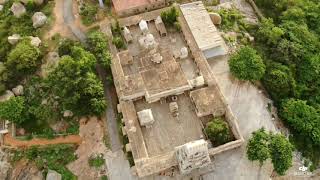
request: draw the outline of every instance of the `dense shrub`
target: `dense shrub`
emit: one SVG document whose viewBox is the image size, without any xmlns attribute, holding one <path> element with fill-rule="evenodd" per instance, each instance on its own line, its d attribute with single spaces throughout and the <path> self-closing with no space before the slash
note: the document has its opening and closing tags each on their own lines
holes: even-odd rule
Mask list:
<svg viewBox="0 0 320 180">
<path fill-rule="evenodd" d="M 213 120 L 208 123 L 206 129 L 205 127 L 205 131 L 207 135 L 211 142 L 215 145 L 220 145 L 228 142 L 232 140 L 232 135 L 228 125 L 222 118 L 214 118 Z"/>
<path fill-rule="evenodd" d="M 108 42 L 106 36 L 102 33 L 98 31 L 93 31 L 95 32 L 91 32 L 88 36 L 87 41 L 89 49 L 90 52 L 95 55 L 96 58 L 101 65 L 107 69 L 110 67 L 111 59 L 111 55 L 108 50 Z"/>
<path fill-rule="evenodd" d="M 41 53 L 39 49 L 31 45 L 29 41 L 28 40 L 24 40 L 17 44 L 15 48 L 9 53 L 7 60 L 5 64 L 7 68 L 14 72 L 15 77 L 16 76 L 20 75 L 28 75 L 35 72 L 35 71 L 37 67 L 41 62 Z"/>
<path fill-rule="evenodd" d="M 247 155 L 249 160 L 253 161 L 258 160 L 260 163 L 261 166 L 263 164 L 265 160 L 267 160 L 270 156 L 268 145 L 268 144 L 270 140 L 269 134 L 265 132 L 266 131 L 262 128 L 252 133 L 252 138 L 250 138 L 248 143 L 247 146 Z"/>
<path fill-rule="evenodd" d="M 165 24 L 165 25 L 173 27 L 174 25 L 177 21 L 177 19 L 179 15 L 179 13 L 175 7 L 171 7 L 169 10 L 161 12 L 161 17 L 163 21 Z"/>
<path fill-rule="evenodd" d="M 229 61 L 230 70 L 232 74 L 236 77 L 241 80 L 248 80 L 253 81 L 260 80 L 263 76 L 265 72 L 265 68 L 266 68 L 261 57 L 259 56 L 255 50 L 247 46 L 242 48 L 236 53 L 237 54 L 232 55 Z"/>
<path fill-rule="evenodd" d="M 95 17 L 98 11 L 98 7 L 95 5 L 90 4 L 86 3 L 84 3 L 82 7 L 81 5 L 80 12 L 80 13 L 82 20 L 82 21 L 85 25 L 89 25 L 93 23 L 95 19 Z"/>
</svg>

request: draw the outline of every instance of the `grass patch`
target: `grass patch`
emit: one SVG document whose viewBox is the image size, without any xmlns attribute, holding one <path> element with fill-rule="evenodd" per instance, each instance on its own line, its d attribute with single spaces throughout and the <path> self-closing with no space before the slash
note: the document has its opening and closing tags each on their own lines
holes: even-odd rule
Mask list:
<svg viewBox="0 0 320 180">
<path fill-rule="evenodd" d="M 90 167 L 100 168 L 101 167 L 105 164 L 105 160 L 103 156 L 103 154 L 100 154 L 96 155 L 91 155 L 88 161 Z"/>
<path fill-rule="evenodd" d="M 43 174 L 45 177 L 49 169 L 54 170 L 61 174 L 62 176 L 62 180 L 76 180 L 77 178 L 73 173 L 66 168 L 66 165 L 77 159 L 76 155 L 74 153 L 75 149 L 74 145 L 61 144 L 59 145 L 52 145 L 44 147 L 42 147 L 34 146 L 28 149 L 15 151 L 12 160 L 13 163 L 23 158 L 25 158 L 32 162 L 34 162 L 39 170 L 43 170 Z"/>
</svg>

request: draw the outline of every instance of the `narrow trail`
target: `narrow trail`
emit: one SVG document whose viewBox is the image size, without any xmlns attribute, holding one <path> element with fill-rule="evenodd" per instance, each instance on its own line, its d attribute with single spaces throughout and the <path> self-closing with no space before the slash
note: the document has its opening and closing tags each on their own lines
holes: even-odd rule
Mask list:
<svg viewBox="0 0 320 180">
<path fill-rule="evenodd" d="M 78 135 L 71 135 L 58 137 L 54 139 L 48 140 L 50 139 L 43 139 L 35 138 L 31 140 L 19 140 L 14 138 L 8 134 L 7 133 L 4 137 L 4 145 L 16 148 L 22 148 L 34 146 L 41 146 L 57 144 L 80 144 L 82 141 L 81 137 Z"/>
</svg>

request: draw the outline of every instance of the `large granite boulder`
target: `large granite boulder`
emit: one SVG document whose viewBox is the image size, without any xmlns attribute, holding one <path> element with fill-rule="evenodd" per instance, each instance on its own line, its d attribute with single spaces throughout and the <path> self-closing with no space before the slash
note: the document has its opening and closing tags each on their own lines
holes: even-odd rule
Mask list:
<svg viewBox="0 0 320 180">
<path fill-rule="evenodd" d="M 20 17 L 26 13 L 26 8 L 23 6 L 24 5 L 18 2 L 17 2 L 13 3 L 13 4 L 10 9 L 14 15 L 14 16 L 19 18 Z"/>
<path fill-rule="evenodd" d="M 0 5 L 4 5 L 8 0 L 0 0 Z"/>
<path fill-rule="evenodd" d="M 57 172 L 53 170 L 50 170 L 49 168 L 46 178 L 46 180 L 61 180 L 62 178 L 61 174 L 60 174 Z"/>
<path fill-rule="evenodd" d="M 210 17 L 214 25 L 215 24 L 216 25 L 220 25 L 222 20 L 221 16 L 217 13 L 210 13 Z"/>
<path fill-rule="evenodd" d="M 1 96 L 0 97 L 0 102 L 4 102 L 7 101 L 12 97 L 14 97 L 14 93 L 11 91 L 8 90 L 5 92 L 6 93 Z"/>
<path fill-rule="evenodd" d="M 39 37 L 34 37 L 30 36 L 29 38 L 31 39 L 31 43 L 30 41 L 31 45 L 32 45 L 36 47 L 39 47 L 42 41 L 41 40 Z"/>
<path fill-rule="evenodd" d="M 41 5 L 42 5 L 44 1 L 45 0 L 32 0 L 36 3 L 34 4 Z"/>
<path fill-rule="evenodd" d="M 20 96 L 23 95 L 24 89 L 22 85 L 20 85 L 16 86 L 16 87 L 12 89 L 12 91 L 16 96 Z"/>
<path fill-rule="evenodd" d="M 33 26 L 35 28 L 37 28 L 42 26 L 47 22 L 47 18 L 45 14 L 41 12 L 37 12 L 32 16 Z"/>
<path fill-rule="evenodd" d="M 18 42 L 21 38 L 22 37 L 18 34 L 13 34 L 13 35 L 8 37 L 8 41 L 11 45 L 15 45 L 17 42 L 18 44 Z"/>
</svg>

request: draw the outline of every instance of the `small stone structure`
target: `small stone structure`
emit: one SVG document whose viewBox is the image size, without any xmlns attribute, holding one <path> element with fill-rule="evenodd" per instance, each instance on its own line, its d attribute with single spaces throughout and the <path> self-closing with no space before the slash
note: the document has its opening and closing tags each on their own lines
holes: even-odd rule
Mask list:
<svg viewBox="0 0 320 180">
<path fill-rule="evenodd" d="M 177 147 L 175 149 L 176 153 L 176 157 L 178 161 L 179 167 L 181 173 L 184 174 L 191 172 L 192 170 L 201 168 L 206 166 L 210 164 L 211 160 L 210 160 L 208 148 L 208 144 L 205 140 L 201 139 L 202 140 L 193 141 Z"/>
<path fill-rule="evenodd" d="M 139 39 L 139 43 L 142 48 L 147 49 L 151 49 L 155 48 L 157 44 L 154 37 L 151 33 L 146 34 L 145 36 L 143 36 Z"/>
<path fill-rule="evenodd" d="M 172 102 L 170 103 L 169 104 L 169 109 L 171 113 L 174 117 L 177 117 L 179 114 L 178 109 L 179 111 L 179 108 L 177 102 Z"/>
<path fill-rule="evenodd" d="M 165 36 L 167 35 L 167 31 L 165 26 L 161 18 L 161 16 L 158 16 L 155 20 L 155 24 L 156 28 L 158 31 L 160 35 L 161 36 Z"/>
<path fill-rule="evenodd" d="M 151 127 L 154 122 L 155 121 L 153 116 L 152 111 L 151 109 L 145 109 L 145 110 L 137 112 L 137 113 L 139 120 L 141 126 Z"/>
<path fill-rule="evenodd" d="M 210 12 L 212 13 L 209 13 L 211 19 L 213 23 L 213 24 L 218 25 L 220 25 L 222 21 L 222 20 L 221 16 L 217 13 L 216 13 Z"/>
<path fill-rule="evenodd" d="M 149 31 L 148 25 L 146 21 L 145 20 L 141 20 L 139 24 L 140 30 L 144 33 L 142 34 L 147 34 Z"/>
<path fill-rule="evenodd" d="M 124 37 L 127 43 L 130 43 L 132 40 L 133 39 L 130 31 L 127 27 L 124 27 L 123 31 Z"/>
<path fill-rule="evenodd" d="M 20 17 L 26 13 L 26 9 L 22 4 L 18 2 L 14 2 L 10 9 L 14 15 L 14 16 L 19 18 Z"/>
<path fill-rule="evenodd" d="M 116 14 L 121 17 L 125 16 L 132 15 L 151 10 L 160 8 L 165 6 L 170 0 L 112 0 L 112 1 Z"/>
<path fill-rule="evenodd" d="M 188 57 L 188 49 L 186 47 L 182 47 L 180 51 L 180 59 L 184 59 Z"/>
</svg>

